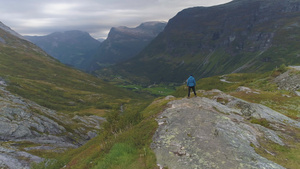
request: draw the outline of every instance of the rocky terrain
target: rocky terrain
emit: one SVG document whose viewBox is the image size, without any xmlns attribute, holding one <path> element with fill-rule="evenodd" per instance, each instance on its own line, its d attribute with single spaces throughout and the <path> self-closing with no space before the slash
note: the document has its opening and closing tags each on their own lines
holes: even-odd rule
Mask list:
<svg viewBox="0 0 300 169">
<path fill-rule="evenodd" d="M 157 162 L 160 167 L 166 167 L 174 169 L 178 168 L 204 168 L 208 169 L 225 168 L 236 168 L 243 169 L 262 168 L 271 169 L 283 167 L 267 159 L 256 153 L 255 148 L 263 148 L 261 145 L 261 140 L 282 146 L 288 145 L 284 139 L 294 137 L 286 132 L 288 128 L 300 129 L 300 122 L 289 118 L 263 105 L 248 102 L 224 93 L 216 89 L 209 91 L 198 91 L 199 95 L 208 96 L 210 97 L 197 97 L 189 99 L 186 98 L 168 103 L 168 107 L 165 111 L 161 113 L 157 119 L 159 126 L 153 138 L 152 147 L 156 154 L 157 158 Z M 258 95 L 261 93 L 246 87 L 241 87 L 237 90 L 247 93 L 251 92 Z M 253 119 L 266 123 L 253 123 Z M 266 150 L 270 155 L 273 152 Z"/>
<path fill-rule="evenodd" d="M 296 95 L 300 96 L 300 75 L 299 70 L 300 72 L 300 66 L 291 66 L 289 70 L 275 78 L 274 81 L 277 84 L 279 89 L 291 91 L 295 93 Z"/>
<path fill-rule="evenodd" d="M 0 77 L 0 168 L 10 168 L 14 169 L 29 168 L 31 162 L 42 162 L 42 158 L 31 154 L 30 151 L 58 152 L 62 152 L 70 148 L 75 148 L 83 144 L 88 140 L 96 136 L 97 132 L 96 130 L 100 129 L 100 124 L 106 119 L 96 116 L 76 116 L 72 117 L 41 106 L 33 102 L 13 94 L 6 90 L 7 83 Z"/>
</svg>

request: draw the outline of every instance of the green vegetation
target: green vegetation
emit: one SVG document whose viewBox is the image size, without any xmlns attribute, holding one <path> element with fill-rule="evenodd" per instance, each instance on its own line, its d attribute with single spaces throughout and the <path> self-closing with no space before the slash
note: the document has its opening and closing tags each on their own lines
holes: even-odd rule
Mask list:
<svg viewBox="0 0 300 169">
<path fill-rule="evenodd" d="M 236 90 L 239 86 L 247 86 L 250 84 L 255 83 L 261 79 L 266 78 L 268 77 L 270 73 L 260 74 L 248 74 L 244 73 L 246 74 L 232 74 L 221 76 L 216 76 L 205 78 L 200 79 L 197 83 L 196 90 L 207 90 L 218 89 L 225 92 L 232 92 Z M 185 97 L 187 94 L 187 88 L 184 86 L 179 86 L 174 94 L 177 97 Z M 263 80 L 263 81 L 259 83 L 268 83 L 268 81 Z M 259 88 L 265 86 L 264 84 L 260 84 Z M 223 78 L 226 81 L 222 81 Z"/>
<path fill-rule="evenodd" d="M 171 94 L 175 91 L 175 87 L 174 87 L 170 85 L 165 85 L 162 84 L 158 85 L 152 85 L 148 87 L 145 87 L 137 85 L 117 85 L 120 87 L 124 88 L 137 92 L 147 93 L 156 96 L 166 96 Z"/>
<path fill-rule="evenodd" d="M 267 128 L 270 127 L 270 124 L 266 119 L 262 118 L 261 119 L 251 118 L 250 122 L 256 124 L 258 124 Z"/>
<path fill-rule="evenodd" d="M 271 81 L 276 77 L 282 73 L 286 72 L 289 69 L 284 65 L 282 65 L 278 68 L 273 70 L 273 71 L 262 74 L 231 74 L 223 76 L 217 76 L 200 79 L 197 83 L 197 90 L 205 90 L 218 89 L 233 96 L 234 96 L 253 103 L 259 103 L 279 112 L 291 118 L 299 121 L 300 117 L 300 99 L 291 92 L 282 90 L 278 90 L 277 86 Z M 300 155 L 299 149 L 300 149 L 299 139 L 300 137 L 299 133 L 300 133 L 299 129 L 289 128 L 285 128 L 284 133 L 290 133 L 288 134 L 294 137 L 286 137 L 283 133 L 282 138 L 286 144 L 285 146 L 278 145 L 278 144 L 261 139 L 259 141 L 261 147 L 255 147 L 256 152 L 270 160 L 275 162 L 287 168 L 296 169 L 299 167 Z M 248 121 L 268 128 L 272 127 L 270 122 L 263 118 L 261 119 L 252 118 Z M 177 87 L 175 94 L 178 97 L 186 97 L 187 93 L 186 92 L 187 90 L 185 86 Z M 235 90 L 240 86 L 246 86 L 258 93 L 251 92 L 249 93 Z M 214 94 L 202 96 L 205 97 L 213 98 Z M 226 103 L 226 100 L 217 100 L 217 101 Z M 228 82 L 221 81 L 221 79 L 224 79 Z M 201 91 L 199 94 L 201 96 Z"/>
<path fill-rule="evenodd" d="M 158 125 L 155 119 L 170 100 L 160 98 L 153 101 L 153 96 L 148 95 L 163 96 L 168 95 L 173 92 L 172 86 L 156 85 L 145 89 L 141 86 L 131 85 L 116 86 L 105 82 L 95 77 L 65 66 L 40 51 L 33 44 L 15 39 L 9 35 L 4 35 L 10 38 L 5 39 L 6 44 L 0 43 L 0 77 L 4 78 L 9 85 L 8 90 L 12 92 L 46 107 L 65 113 L 70 116 L 77 115 L 97 115 L 106 117 L 107 121 L 99 131 L 99 135 L 82 146 L 76 149 L 70 149 L 63 153 L 58 153 L 54 151 L 42 151 L 32 150 L 28 152 L 48 159 L 41 163 L 32 165 L 32 169 L 40 169 L 45 168 L 49 169 L 66 168 L 78 169 L 87 168 L 109 168 L 113 169 L 124 168 L 156 168 L 156 162 L 155 153 L 149 148 Z M 197 83 L 197 90 L 206 90 L 217 89 L 239 98 L 255 103 L 263 104 L 294 119 L 299 120 L 300 114 L 300 99 L 287 91 L 279 91 L 276 85 L 271 82 L 273 78 L 286 71 L 286 66 L 282 65 L 274 71 L 262 74 L 232 74 L 221 76 L 217 76 L 200 79 Z M 288 168 L 297 168 L 300 160 L 299 130 L 289 129 L 288 132 L 295 138 L 286 138 L 287 146 L 281 146 L 261 140 L 260 141 L 262 148 L 256 148 L 257 153 Z M 179 86 L 173 94 L 177 97 L 186 97 L 188 89 L 184 86 Z M 256 119 L 252 118 L 250 122 L 270 128 L 270 123 L 264 119 Z M 235 91 L 240 86 L 245 86 L 256 90 L 260 94 Z M 29 142 L 20 142 L 19 148 L 37 146 Z M 77 125 L 71 126 L 57 122 L 69 131 L 76 129 Z M 213 70 L 213 65 L 208 65 Z M 121 106 L 124 111 L 120 111 Z M 218 100 L 223 102 L 227 100 Z"/>
<path fill-rule="evenodd" d="M 113 169 L 118 168 L 156 168 L 156 160 L 155 155 L 150 148 L 150 145 L 152 141 L 152 137 L 157 127 L 157 123 L 155 119 L 159 113 L 163 110 L 165 106 L 170 100 L 158 99 L 151 104 L 145 107 L 148 103 L 140 104 L 135 104 L 129 105 L 123 113 L 116 111 L 107 115 L 107 123 L 104 124 L 104 128 L 100 132 L 99 136 L 89 141 L 84 145 L 77 149 L 70 150 L 63 154 L 58 154 L 53 159 L 53 157 L 49 160 L 39 164 L 33 164 L 32 168 L 42 168 L 53 169 L 60 168 L 66 165 L 67 168 L 81 169 L 82 168 L 109 168 Z"/>
<path fill-rule="evenodd" d="M 100 169 L 117 168 L 128 168 L 134 161 L 137 157 L 138 155 L 137 151 L 134 147 L 123 143 L 123 144 L 118 143 L 113 146 L 108 154 L 104 157 L 103 161 L 98 162 L 96 166 L 94 168 Z"/>
<path fill-rule="evenodd" d="M 115 168 L 156 168 L 156 160 L 153 151 L 149 148 L 152 141 L 152 137 L 157 127 L 157 123 L 155 119 L 160 112 L 164 109 L 164 106 L 171 100 L 157 99 L 148 106 L 149 102 L 130 103 L 125 105 L 125 112 L 121 112 L 116 109 L 112 109 L 109 114 L 106 115 L 107 121 L 100 132 L 99 136 L 93 139 L 78 149 L 70 150 L 64 154 L 59 154 L 56 156 L 49 156 L 52 160 L 47 164 L 50 169 L 59 168 L 66 165 L 66 168 Z M 251 102 L 264 104 L 280 112 L 283 110 L 282 105 L 289 104 L 294 104 L 299 105 L 299 99 L 295 97 L 286 97 L 282 94 L 289 94 L 284 91 L 278 91 L 274 84 L 271 83 L 273 78 L 274 71 L 263 74 L 231 74 L 220 77 L 218 76 L 198 80 L 197 89 L 205 90 L 209 90 L 217 88 L 232 95 L 246 100 Z M 293 168 L 298 164 L 299 158 L 298 145 L 295 140 L 286 140 L 291 146 L 280 146 L 276 144 L 262 141 L 260 143 L 265 148 L 256 148 L 256 151 L 265 157 L 283 166 Z M 266 127 L 271 127 L 270 123 L 264 119 L 257 119 L 253 118 L 248 121 Z M 254 93 L 247 93 L 235 90 L 240 86 L 246 86 L 252 89 L 256 89 L 260 94 Z M 290 117 L 296 119 L 299 114 L 296 109 L 284 107 Z M 186 97 L 186 88 L 182 86 L 177 88 L 175 95 L 178 97 Z M 36 164 L 37 166 L 32 168 L 43 168 L 47 163 Z M 285 156 L 288 162 L 282 160 Z M 139 87 L 138 91 L 145 90 Z M 133 88 L 138 86 L 126 86 Z M 271 152 L 277 155 L 270 155 Z M 225 82 L 220 80 L 225 78 Z M 207 97 L 214 97 L 212 96 L 204 96 Z M 292 132 L 297 133 L 297 131 Z"/>
<path fill-rule="evenodd" d="M 273 11 L 279 3 L 270 4 L 264 1 L 271 10 L 261 15 L 267 17 L 267 13 L 271 12 L 275 14 L 273 17 L 266 21 L 258 22 L 251 19 L 251 15 L 255 13 L 255 8 L 249 10 L 250 13 L 244 14 L 239 18 L 235 17 L 235 9 L 231 10 L 220 9 L 219 13 L 208 11 L 208 16 L 196 15 L 196 13 L 201 13 L 201 9 L 196 8 L 185 10 L 174 18 L 175 22 L 169 23 L 168 28 L 164 31 L 133 59 L 127 61 L 116 65 L 98 73 L 100 74 L 107 73 L 108 76 L 119 75 L 134 82 L 147 84 L 169 82 L 182 83 L 190 73 L 194 74 L 196 78 L 202 78 L 234 72 L 259 73 L 270 71 L 283 64 L 288 65 L 300 65 L 300 59 L 299 55 L 300 51 L 299 46 L 300 30 L 297 25 L 299 18 L 298 12 L 291 11 L 280 14 L 283 11 Z M 223 25 L 224 21 L 229 17 L 233 17 L 237 19 L 228 26 Z M 244 24 L 239 23 L 246 22 L 251 22 L 251 29 Z M 270 25 L 277 25 L 277 28 L 270 27 Z M 219 32 L 221 24 L 223 31 Z M 234 35 L 230 34 L 233 30 Z M 232 8 L 228 6 L 225 8 Z"/>
<path fill-rule="evenodd" d="M 275 143 L 272 143 L 265 140 L 260 140 L 261 147 L 255 149 L 256 152 L 270 160 L 275 162 L 287 168 L 294 169 L 295 169 L 299 168 L 300 164 L 300 155 L 299 148 L 300 150 L 300 145 L 299 141 L 300 135 L 299 136 L 300 130 L 298 129 L 288 129 L 286 132 L 294 136 L 294 138 L 290 137 L 286 137 L 282 138 L 285 142 L 287 145 L 282 146 Z"/>
<path fill-rule="evenodd" d="M 130 91 L 113 86 L 93 76 L 68 67 L 60 63 L 54 59 L 48 56 L 35 46 L 27 41 L 20 40 L 13 36 L 2 31 L 0 31 L 1 37 L 7 37 L 6 44 L 0 43 L 0 77 L 4 78 L 9 85 L 7 88 L 11 92 L 33 101 L 41 105 L 58 111 L 67 112 L 81 111 L 87 109 L 93 109 L 98 110 L 105 109 L 109 110 L 122 104 L 129 103 L 131 100 L 144 98 L 147 99 L 151 99 L 151 97 L 144 95 L 139 95 Z"/>
</svg>

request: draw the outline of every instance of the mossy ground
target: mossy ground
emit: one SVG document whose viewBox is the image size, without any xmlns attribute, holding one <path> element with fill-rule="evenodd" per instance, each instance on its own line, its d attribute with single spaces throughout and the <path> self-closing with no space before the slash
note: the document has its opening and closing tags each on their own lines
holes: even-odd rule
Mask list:
<svg viewBox="0 0 300 169">
<path fill-rule="evenodd" d="M 290 169 L 298 169 L 300 165 L 300 151 L 299 153 L 300 147 L 299 139 L 300 137 L 300 130 L 298 129 L 294 129 L 290 128 L 285 131 L 294 137 L 284 137 L 285 135 L 284 134 L 281 136 L 284 141 L 286 144 L 284 146 L 270 142 L 266 141 L 267 140 L 261 139 L 259 140 L 260 144 L 260 147 L 255 147 L 255 151 L 262 156 L 283 166 Z"/>
</svg>

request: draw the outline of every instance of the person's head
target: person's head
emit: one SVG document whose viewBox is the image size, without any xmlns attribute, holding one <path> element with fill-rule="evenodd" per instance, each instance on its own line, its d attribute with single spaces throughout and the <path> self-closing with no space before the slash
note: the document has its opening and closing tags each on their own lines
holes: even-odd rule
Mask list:
<svg viewBox="0 0 300 169">
<path fill-rule="evenodd" d="M 192 74 L 189 76 L 194 76 Z"/>
</svg>

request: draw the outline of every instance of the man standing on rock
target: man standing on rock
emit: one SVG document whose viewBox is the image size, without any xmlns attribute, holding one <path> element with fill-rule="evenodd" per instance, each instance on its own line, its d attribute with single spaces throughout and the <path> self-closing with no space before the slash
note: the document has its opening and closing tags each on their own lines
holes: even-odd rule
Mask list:
<svg viewBox="0 0 300 169">
<path fill-rule="evenodd" d="M 197 96 L 195 90 L 196 82 L 194 77 L 192 76 L 194 75 L 189 75 L 191 76 L 187 79 L 188 93 L 188 99 L 190 96 L 190 90 L 192 89 L 194 93 L 195 97 Z"/>
</svg>

